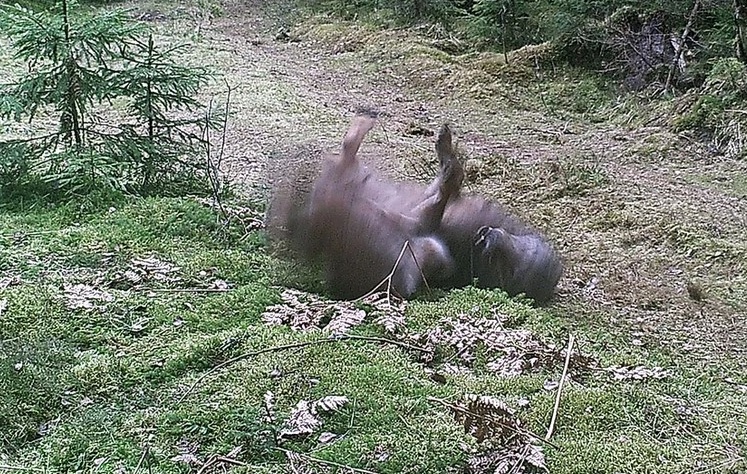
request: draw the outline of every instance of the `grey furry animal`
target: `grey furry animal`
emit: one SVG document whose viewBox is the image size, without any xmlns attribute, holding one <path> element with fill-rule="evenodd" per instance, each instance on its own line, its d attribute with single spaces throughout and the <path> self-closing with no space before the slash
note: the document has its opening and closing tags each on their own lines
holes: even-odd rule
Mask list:
<svg viewBox="0 0 747 474">
<path fill-rule="evenodd" d="M 356 298 L 377 287 L 393 270 L 392 286 L 401 296 L 409 298 L 426 282 L 431 286 L 447 288 L 466 286 L 476 280 L 478 286 L 503 289 L 511 295 L 523 293 L 542 305 L 551 298 L 563 270 L 561 261 L 546 239 L 499 205 L 481 197 L 460 194 L 464 171 L 453 149 L 451 131 L 447 124 L 441 128 L 435 145 L 440 164 L 439 172 L 429 186 L 383 180 L 359 162 L 357 153 L 365 135 L 376 123 L 371 116 L 354 117 L 339 154 L 328 154 L 323 158 L 322 167 L 308 193 L 290 199 L 282 192 L 270 208 L 283 209 L 280 219 L 285 237 L 308 257 L 324 262 L 331 294 L 341 298 Z"/>
<path fill-rule="evenodd" d="M 356 298 L 374 289 L 392 272 L 391 285 L 395 292 L 408 299 L 426 282 L 449 276 L 454 272 L 454 262 L 446 246 L 434 233 L 439 226 L 449 198 L 458 191 L 463 177 L 460 165 L 448 168 L 460 173 L 441 172 L 428 188 L 381 180 L 358 160 L 357 153 L 365 134 L 375 125 L 375 119 L 368 116 L 357 116 L 353 121 L 345 137 L 339 154 L 325 155 L 320 173 L 315 181 L 305 206 L 290 216 L 288 231 L 290 238 L 307 257 L 321 259 L 325 264 L 329 288 L 334 296 L 342 298 Z M 443 163 L 458 163 L 452 149 L 451 134 L 448 127 L 443 127 L 436 148 Z"/>
<path fill-rule="evenodd" d="M 540 305 L 545 303 L 551 298 L 563 271 L 563 266 L 557 254 L 545 238 L 512 215 L 501 206 L 478 196 L 463 196 L 459 195 L 450 201 L 437 234 L 446 244 L 456 263 L 455 271 L 439 286 L 452 287 L 461 287 L 476 281 L 478 286 L 485 288 L 501 288 L 512 296 L 523 293 Z"/>
</svg>

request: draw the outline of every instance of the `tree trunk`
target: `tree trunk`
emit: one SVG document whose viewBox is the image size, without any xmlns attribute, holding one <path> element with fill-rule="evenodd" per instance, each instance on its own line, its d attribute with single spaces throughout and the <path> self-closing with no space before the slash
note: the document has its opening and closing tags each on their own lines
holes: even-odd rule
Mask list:
<svg viewBox="0 0 747 474">
<path fill-rule="evenodd" d="M 747 52 L 745 48 L 745 43 L 747 39 L 745 36 L 747 33 L 747 0 L 734 0 L 733 3 L 735 30 L 735 56 L 743 63 L 747 63 Z"/>
<path fill-rule="evenodd" d="M 695 0 L 686 25 L 682 35 L 676 48 L 674 58 L 671 64 L 665 85 L 664 91 L 667 92 L 670 90 L 678 64 L 684 51 L 686 44 L 688 38 L 697 13 L 700 6 L 701 0 Z M 742 0 L 734 0 L 737 1 L 744 1 Z"/>
</svg>

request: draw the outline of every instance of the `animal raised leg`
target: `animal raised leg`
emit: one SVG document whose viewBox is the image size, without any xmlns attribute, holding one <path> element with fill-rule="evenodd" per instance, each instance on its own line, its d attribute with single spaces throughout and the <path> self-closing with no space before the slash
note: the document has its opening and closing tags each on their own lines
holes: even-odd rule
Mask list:
<svg viewBox="0 0 747 474">
<path fill-rule="evenodd" d="M 439 175 L 425 192 L 437 195 L 436 188 L 448 182 L 446 207 L 440 215 L 439 226 L 434 234 L 446 244 L 454 260 L 454 271 L 447 279 L 435 282 L 442 287 L 457 287 L 469 285 L 476 279 L 478 286 L 489 288 L 499 287 L 512 295 L 524 293 L 541 305 L 550 299 L 562 273 L 562 263 L 546 239 L 498 204 L 489 201 L 479 196 L 465 196 L 460 194 L 464 173 L 451 145 L 451 133 L 442 140 L 440 135 L 436 149 L 441 167 Z"/>
<path fill-rule="evenodd" d="M 360 116 L 354 118 L 345 136 L 339 156 L 329 156 L 312 190 L 304 227 L 298 236 L 311 254 L 319 256 L 326 264 L 328 282 L 333 295 L 344 298 L 355 298 L 376 287 L 388 274 L 392 273 L 392 286 L 401 296 L 410 297 L 430 276 L 451 274 L 453 263 L 447 248 L 432 232 L 438 227 L 452 188 L 459 189 L 453 183 L 455 178 L 448 174 L 438 178 L 432 195 L 423 196 L 416 188 L 378 179 L 358 161 L 357 153 L 364 138 L 375 122 L 372 117 Z M 442 136 L 450 142 L 450 133 L 447 128 Z M 400 256 L 402 249 L 409 246 L 410 251 Z"/>
</svg>

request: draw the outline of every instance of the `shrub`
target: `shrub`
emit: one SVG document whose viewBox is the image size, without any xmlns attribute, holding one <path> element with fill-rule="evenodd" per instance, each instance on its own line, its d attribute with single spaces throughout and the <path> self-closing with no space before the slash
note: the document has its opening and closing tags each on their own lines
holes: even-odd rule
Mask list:
<svg viewBox="0 0 747 474">
<path fill-rule="evenodd" d="M 62 0 L 49 10 L 36 11 L 18 6 L 0 6 L 0 28 L 10 39 L 15 58 L 26 63 L 28 72 L 13 83 L 0 85 L 0 118 L 17 120 L 26 119 L 37 125 L 30 137 L 13 136 L 0 141 L 0 185 L 17 185 L 40 178 L 68 194 L 85 194 L 96 187 L 141 194 L 162 193 L 171 194 L 208 185 L 202 157 L 208 144 L 202 139 L 204 128 L 215 124 L 196 112 L 203 106 L 194 97 L 210 75 L 206 69 L 179 66 L 172 60 L 179 48 L 160 51 L 144 26 L 129 19 L 124 10 L 83 12 L 74 1 Z"/>
<path fill-rule="evenodd" d="M 747 140 L 742 137 L 742 132 L 747 126 L 747 118 L 744 113 L 744 109 L 747 102 L 747 66 L 734 58 L 723 58 L 714 61 L 711 69 L 702 87 L 694 94 L 685 97 L 685 101 L 690 100 L 691 105 L 674 122 L 675 128 L 679 130 L 690 130 L 706 134 L 711 140 L 714 147 L 721 152 L 731 156 L 743 156 L 747 147 Z M 692 100 L 693 95 L 697 97 Z"/>
</svg>

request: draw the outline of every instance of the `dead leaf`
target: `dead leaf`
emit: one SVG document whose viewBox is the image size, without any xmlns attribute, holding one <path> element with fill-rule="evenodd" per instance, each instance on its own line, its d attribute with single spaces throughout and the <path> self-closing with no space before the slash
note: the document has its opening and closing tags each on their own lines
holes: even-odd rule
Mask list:
<svg viewBox="0 0 747 474">
<path fill-rule="evenodd" d="M 291 412 L 280 431 L 280 438 L 287 438 L 305 437 L 317 431 L 323 424 L 322 413 L 336 411 L 349 402 L 346 396 L 327 396 L 314 401 L 301 400 Z"/>
<path fill-rule="evenodd" d="M 202 463 L 194 454 L 188 453 L 183 453 L 172 457 L 170 460 L 176 463 L 183 463 L 191 465 L 201 465 Z"/>
<path fill-rule="evenodd" d="M 361 324 L 364 320 L 366 316 L 365 311 L 346 306 L 347 305 L 335 305 L 334 308 L 336 311 L 333 316 L 323 330 L 336 336 L 346 334 L 353 328 Z"/>
<path fill-rule="evenodd" d="M 131 261 L 131 270 L 135 271 L 144 277 L 149 277 L 155 280 L 166 281 L 172 281 L 177 280 L 180 278 L 171 276 L 171 274 L 176 273 L 180 270 L 180 268 L 168 262 L 162 260 L 154 256 L 142 258 L 133 258 Z"/>
<path fill-rule="evenodd" d="M 373 453 L 373 457 L 377 462 L 382 463 L 388 460 L 391 456 L 391 452 L 387 449 L 385 445 L 380 444 L 375 446 Z"/>
<path fill-rule="evenodd" d="M 476 314 L 461 314 L 456 317 L 445 318 L 424 335 L 422 345 L 435 351 L 438 345 L 456 351 L 455 357 L 462 365 L 471 366 L 478 352 L 488 358 L 486 366 L 493 372 L 504 377 L 517 376 L 540 365 L 543 360 L 549 363 L 554 360 L 555 351 L 540 341 L 534 334 L 527 330 L 506 328 L 504 324 L 508 320 L 508 316 L 499 314 L 494 318 L 486 318 Z"/>
<path fill-rule="evenodd" d="M 465 432 L 475 437 L 478 443 L 482 445 L 480 450 L 468 459 L 466 472 L 477 474 L 492 474 L 527 473 L 541 471 L 547 471 L 544 455 L 540 446 L 534 444 L 535 439 L 523 428 L 521 421 L 504 402 L 494 397 L 468 394 L 457 405 L 440 401 L 440 403 L 450 408 L 457 422 L 461 423 Z"/>
<path fill-rule="evenodd" d="M 324 432 L 319 435 L 318 440 L 319 443 L 325 445 L 323 444 L 328 444 L 338 438 L 338 435 L 334 433 L 328 432 Z"/>
<path fill-rule="evenodd" d="M 447 381 L 446 377 L 442 374 L 431 369 L 426 369 L 426 374 L 428 374 L 430 380 L 440 384 L 445 384 L 448 382 Z"/>
<path fill-rule="evenodd" d="M 201 465 L 204 463 L 195 455 L 199 449 L 199 444 L 197 443 L 186 440 L 181 440 L 175 447 L 178 453 L 177 455 L 170 458 L 171 461 L 177 463 L 182 463 L 190 465 Z"/>
<path fill-rule="evenodd" d="M 298 331 L 305 331 L 321 329 L 336 336 L 346 334 L 353 328 L 359 325 L 364 321 L 366 314 L 363 310 L 356 308 L 352 302 L 346 301 L 325 301 L 316 295 L 292 289 L 286 289 L 281 295 L 283 303 L 269 306 L 261 316 L 265 323 L 271 325 L 287 325 Z"/>
<path fill-rule="evenodd" d="M 222 214 L 230 220 L 238 220 L 243 226 L 246 231 L 260 229 L 264 227 L 264 214 L 250 207 L 230 206 L 224 203 L 218 204 L 214 199 L 204 198 L 196 198 L 196 201 Z"/>
<path fill-rule="evenodd" d="M 362 304 L 371 306 L 371 311 L 368 313 L 372 316 L 375 323 L 383 326 L 386 332 L 392 334 L 399 334 L 403 332 L 405 328 L 405 313 L 407 305 L 406 301 L 393 295 L 390 295 L 385 292 L 379 292 L 373 294 L 362 300 Z"/>
<path fill-rule="evenodd" d="M 154 256 L 131 259 L 127 269 L 117 273 L 111 278 L 111 282 L 119 287 L 129 288 L 138 286 L 152 281 L 156 281 L 162 283 L 172 283 L 180 281 L 181 277 L 178 274 L 180 268 L 173 264 L 162 260 Z"/>
<path fill-rule="evenodd" d="M 0 278 L 0 290 L 8 288 L 9 286 L 20 285 L 21 282 L 20 277 L 16 276 L 12 276 L 14 277 L 6 277 Z"/>
<path fill-rule="evenodd" d="M 453 409 L 455 419 L 463 425 L 465 433 L 472 435 L 480 443 L 489 438 L 506 439 L 510 434 L 505 430 L 518 431 L 518 425 L 513 412 L 505 403 L 494 397 L 466 394 L 463 402 L 458 409 Z"/>
<path fill-rule="evenodd" d="M 274 403 L 274 395 L 271 391 L 267 391 L 264 395 L 263 400 L 264 412 L 262 418 L 262 422 L 268 424 L 274 424 L 276 420 L 275 408 Z"/>
<path fill-rule="evenodd" d="M 628 380 L 642 380 L 651 378 L 656 379 L 663 379 L 669 377 L 671 374 L 663 368 L 659 367 L 648 368 L 644 366 L 640 365 L 638 366 L 625 367 L 617 366 L 611 366 L 604 369 L 610 373 L 613 379 L 617 381 Z"/>
<path fill-rule="evenodd" d="M 337 411 L 349 402 L 348 398 L 344 396 L 328 396 L 320 399 L 315 402 L 314 409 L 324 411 Z"/>
<path fill-rule="evenodd" d="M 63 297 L 66 299 L 66 306 L 70 309 L 94 309 L 103 307 L 97 306 L 96 302 L 110 302 L 114 301 L 114 296 L 107 292 L 102 290 L 98 290 L 89 285 L 83 284 L 65 285 Z"/>
<path fill-rule="evenodd" d="M 225 281 L 220 279 L 216 279 L 211 285 L 210 288 L 213 289 L 223 291 L 227 291 L 230 287 L 230 285 Z"/>
<path fill-rule="evenodd" d="M 312 413 L 312 403 L 306 400 L 301 400 L 293 410 L 280 431 L 280 438 L 292 438 L 309 435 L 315 432 L 322 424 L 322 420 L 316 413 Z"/>
</svg>

